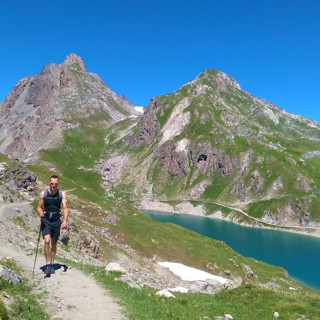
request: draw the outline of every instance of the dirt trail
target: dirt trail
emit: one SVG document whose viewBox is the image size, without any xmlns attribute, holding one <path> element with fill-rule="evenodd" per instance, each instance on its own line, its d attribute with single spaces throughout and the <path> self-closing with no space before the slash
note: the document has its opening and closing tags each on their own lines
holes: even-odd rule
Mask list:
<svg viewBox="0 0 320 320">
<path fill-rule="evenodd" d="M 8 240 L 10 233 L 5 238 L 4 236 L 7 231 L 6 226 L 8 220 L 8 215 L 12 208 L 22 207 L 26 205 L 25 203 L 5 204 L 0 205 L 1 238 L 0 245 L 0 259 L 11 257 L 24 271 L 23 276 L 35 283 L 35 293 L 40 293 L 43 297 L 42 303 L 45 310 L 51 315 L 50 319 L 73 320 L 97 320 L 101 319 L 112 320 L 127 319 L 123 314 L 123 310 L 108 293 L 108 292 L 98 285 L 92 277 L 88 276 L 76 269 L 68 268 L 57 263 L 55 266 L 57 270 L 51 277 L 45 277 L 41 269 L 44 263 L 44 255 L 38 254 L 35 270 L 35 276 L 31 277 L 34 263 L 35 255 L 28 253 L 17 246 L 11 245 Z M 41 239 L 39 244 L 43 245 Z"/>
</svg>

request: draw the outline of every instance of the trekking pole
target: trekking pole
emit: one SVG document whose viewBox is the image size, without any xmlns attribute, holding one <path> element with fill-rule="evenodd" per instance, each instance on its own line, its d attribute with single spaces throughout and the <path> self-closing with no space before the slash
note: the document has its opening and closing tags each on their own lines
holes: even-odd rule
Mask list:
<svg viewBox="0 0 320 320">
<path fill-rule="evenodd" d="M 34 278 L 34 273 L 36 262 L 38 250 L 40 240 L 41 230 L 41 222 L 40 224 L 39 234 L 38 237 L 37 246 L 35 258 L 33 269 L 33 276 Z"/>
</svg>

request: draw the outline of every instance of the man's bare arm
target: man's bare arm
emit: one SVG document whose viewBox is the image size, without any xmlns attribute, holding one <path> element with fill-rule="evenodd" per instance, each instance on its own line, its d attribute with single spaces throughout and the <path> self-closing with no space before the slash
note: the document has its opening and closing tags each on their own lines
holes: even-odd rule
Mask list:
<svg viewBox="0 0 320 320">
<path fill-rule="evenodd" d="M 38 203 L 36 210 L 39 216 L 42 218 L 46 215 L 45 214 L 43 210 L 44 200 L 43 201 L 44 196 L 44 192 L 41 192 L 40 195 Z"/>
<path fill-rule="evenodd" d="M 62 192 L 62 201 L 63 215 L 63 219 L 62 228 L 66 228 L 67 227 L 68 217 L 68 212 L 67 201 L 66 197 L 65 192 Z"/>
</svg>

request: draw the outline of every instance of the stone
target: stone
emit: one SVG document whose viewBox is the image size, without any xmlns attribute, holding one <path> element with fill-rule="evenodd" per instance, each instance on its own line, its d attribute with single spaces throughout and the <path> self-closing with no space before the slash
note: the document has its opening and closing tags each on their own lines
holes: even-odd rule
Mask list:
<svg viewBox="0 0 320 320">
<path fill-rule="evenodd" d="M 188 293 L 189 291 L 190 290 L 184 287 L 178 286 L 178 287 L 167 289 L 168 291 L 173 292 Z"/>
<path fill-rule="evenodd" d="M 190 288 L 190 291 L 193 292 L 205 293 L 206 294 L 213 295 L 217 292 L 220 291 L 223 287 L 223 286 L 220 282 L 213 279 L 208 279 L 204 280 L 200 280 L 193 282 L 193 283 Z"/>
<path fill-rule="evenodd" d="M 126 283 L 132 288 L 137 289 L 141 289 L 141 288 L 130 276 L 126 275 L 123 275 L 119 277 L 118 280 L 122 282 Z"/>
<path fill-rule="evenodd" d="M 230 276 L 231 274 L 230 270 L 226 270 L 224 271 L 225 275 Z"/>
<path fill-rule="evenodd" d="M 238 287 L 243 283 L 243 279 L 241 277 L 237 277 L 237 278 L 228 281 L 223 285 L 224 289 L 230 290 L 231 289 L 237 288 Z"/>
<path fill-rule="evenodd" d="M 281 286 L 273 282 L 269 282 L 265 284 L 264 285 L 264 286 L 274 289 L 279 289 L 280 291 L 281 287 Z"/>
<path fill-rule="evenodd" d="M 74 233 L 73 235 L 74 241 L 76 244 L 77 248 L 81 250 L 82 249 L 93 254 L 94 258 L 97 258 L 99 250 L 100 250 L 100 244 L 98 240 L 87 230 L 83 229 L 81 229 L 79 233 Z"/>
<path fill-rule="evenodd" d="M 21 276 L 16 273 L 13 271 L 4 266 L 0 265 L 0 277 L 5 280 L 16 285 L 21 283 Z"/>
<path fill-rule="evenodd" d="M 126 274 L 127 274 L 127 271 L 117 263 L 113 262 L 109 263 L 105 268 L 105 269 L 107 273 L 112 272 L 120 272 Z"/>
<path fill-rule="evenodd" d="M 252 270 L 248 265 L 242 264 L 243 269 L 247 277 L 253 277 L 254 275 L 253 271 Z"/>
<path fill-rule="evenodd" d="M 175 298 L 175 297 L 172 293 L 167 290 L 161 290 L 157 292 L 156 295 L 161 296 L 168 298 Z"/>
</svg>

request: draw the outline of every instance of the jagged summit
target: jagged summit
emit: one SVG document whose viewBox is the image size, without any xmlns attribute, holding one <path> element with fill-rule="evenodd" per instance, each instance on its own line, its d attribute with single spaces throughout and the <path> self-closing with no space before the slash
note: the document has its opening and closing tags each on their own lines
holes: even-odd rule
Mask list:
<svg viewBox="0 0 320 320">
<path fill-rule="evenodd" d="M 203 78 L 210 80 L 215 85 L 219 87 L 225 87 L 226 85 L 230 85 L 234 87 L 239 90 L 241 90 L 241 88 L 238 82 L 232 77 L 223 72 L 216 69 L 207 69 L 199 75 L 196 79 L 205 79 Z"/>
<path fill-rule="evenodd" d="M 196 86 L 195 87 L 197 94 L 205 92 L 207 88 L 211 88 L 220 91 L 226 91 L 229 86 L 238 90 L 241 90 L 239 83 L 233 78 L 225 73 L 216 69 L 207 69 L 199 74 L 195 79 L 186 83 L 183 87 L 190 85 Z"/>
<path fill-rule="evenodd" d="M 85 71 L 87 71 L 86 67 L 81 57 L 74 53 L 72 53 L 68 55 L 65 60 L 62 64 L 62 66 L 70 66 L 76 63 Z"/>
</svg>

